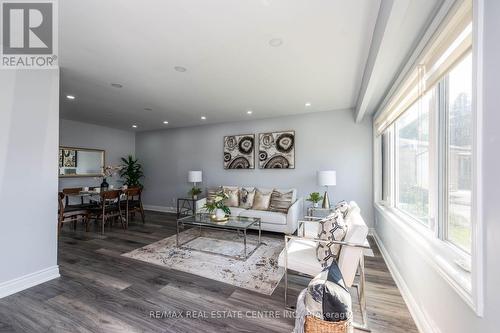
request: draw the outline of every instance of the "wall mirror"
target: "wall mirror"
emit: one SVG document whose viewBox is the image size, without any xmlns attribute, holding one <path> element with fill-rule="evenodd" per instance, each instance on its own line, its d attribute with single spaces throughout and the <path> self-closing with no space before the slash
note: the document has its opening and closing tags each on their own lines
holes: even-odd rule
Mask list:
<svg viewBox="0 0 500 333">
<path fill-rule="evenodd" d="M 63 178 L 66 177 L 102 177 L 105 163 L 105 151 L 103 150 L 82 148 L 70 147 L 61 147 L 59 149 L 59 177 Z"/>
</svg>

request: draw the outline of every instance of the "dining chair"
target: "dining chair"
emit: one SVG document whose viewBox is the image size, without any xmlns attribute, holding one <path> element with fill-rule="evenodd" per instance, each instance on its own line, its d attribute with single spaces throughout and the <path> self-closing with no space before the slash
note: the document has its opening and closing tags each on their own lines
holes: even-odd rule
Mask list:
<svg viewBox="0 0 500 333">
<path fill-rule="evenodd" d="M 104 234 L 104 230 L 106 222 L 110 221 L 111 226 L 114 219 L 119 219 L 121 223 L 124 230 L 126 229 L 125 220 L 122 215 L 121 202 L 121 190 L 110 190 L 99 193 L 101 200 L 99 204 L 100 206 L 91 208 L 91 216 L 95 219 L 97 223 L 100 218 L 101 222 L 102 234 Z"/>
<path fill-rule="evenodd" d="M 89 210 L 85 208 L 79 207 L 73 207 L 64 204 L 69 201 L 67 201 L 67 196 L 63 192 L 59 192 L 58 195 L 58 234 L 60 231 L 64 223 L 72 222 L 74 230 L 76 230 L 77 222 L 82 221 L 85 226 L 85 230 L 88 231 L 89 229 Z"/>
<path fill-rule="evenodd" d="M 73 188 L 66 188 L 62 189 L 62 193 L 66 194 L 65 195 L 65 205 L 66 207 L 75 206 L 75 207 L 79 205 L 71 205 L 70 205 L 69 201 L 69 197 L 72 196 L 79 196 L 81 192 L 84 189 L 81 187 L 77 187 Z M 80 205 L 83 206 L 84 204 L 84 199 L 82 195 L 81 198 L 81 203 Z"/>
<path fill-rule="evenodd" d="M 126 199 L 122 203 L 122 207 L 126 212 L 126 224 L 128 229 L 128 222 L 130 215 L 134 216 L 136 212 L 140 212 L 143 224 L 145 223 L 145 215 L 142 202 L 142 189 L 139 187 L 134 187 L 123 190 Z"/>
</svg>

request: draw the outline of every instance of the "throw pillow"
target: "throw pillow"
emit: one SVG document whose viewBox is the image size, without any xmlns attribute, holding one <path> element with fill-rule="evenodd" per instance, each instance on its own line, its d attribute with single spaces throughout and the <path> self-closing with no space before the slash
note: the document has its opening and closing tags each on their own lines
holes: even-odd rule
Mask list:
<svg viewBox="0 0 500 333">
<path fill-rule="evenodd" d="M 307 314 L 325 321 L 335 322 L 346 321 L 352 321 L 353 316 L 352 311 L 352 301 L 349 291 L 346 286 L 339 268 L 334 261 L 331 266 L 325 269 L 310 282 L 307 288 L 307 292 L 305 296 L 305 303 Z"/>
<path fill-rule="evenodd" d="M 223 189 L 224 193 L 226 193 L 229 197 L 229 198 L 225 200 L 225 205 L 229 207 L 238 207 L 239 205 L 239 188 L 237 187 L 230 187 L 224 186 Z"/>
<path fill-rule="evenodd" d="M 220 187 L 210 187 L 212 188 L 207 188 L 207 198 L 206 200 L 208 204 L 212 203 L 218 192 L 220 192 L 222 188 Z"/>
<path fill-rule="evenodd" d="M 333 241 L 342 241 L 347 233 L 347 226 L 344 220 L 342 212 L 340 210 L 336 210 L 324 219 L 318 222 L 318 238 L 322 240 Z M 337 258 L 340 251 L 341 245 L 331 242 L 325 243 L 318 243 L 316 250 L 317 259 L 321 264 L 323 268 L 330 266 Z"/>
<path fill-rule="evenodd" d="M 284 213 L 286 214 L 287 213 L 289 208 L 292 204 L 293 191 L 288 192 L 286 193 L 282 193 L 278 191 L 274 190 L 273 191 L 271 195 L 269 210 L 272 211 Z"/>
<path fill-rule="evenodd" d="M 257 210 L 268 210 L 272 193 L 273 192 L 265 193 L 262 192 L 257 189 L 255 193 L 254 200 L 252 207 L 252 209 Z"/>
<path fill-rule="evenodd" d="M 255 193 L 255 189 L 253 188 L 247 189 L 249 188 L 241 188 L 239 192 L 239 207 L 242 208 L 248 209 L 252 208 L 254 200 Z"/>
<path fill-rule="evenodd" d="M 349 204 L 347 201 L 343 200 L 343 201 L 338 202 L 335 207 L 335 210 L 339 210 L 341 211 L 344 218 L 348 215 L 350 208 Z"/>
</svg>

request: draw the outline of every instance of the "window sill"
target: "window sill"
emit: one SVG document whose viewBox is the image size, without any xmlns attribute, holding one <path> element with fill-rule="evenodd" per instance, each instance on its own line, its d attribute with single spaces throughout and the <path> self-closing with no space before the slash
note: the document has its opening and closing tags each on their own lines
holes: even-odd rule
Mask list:
<svg viewBox="0 0 500 333">
<path fill-rule="evenodd" d="M 431 230 L 413 220 L 408 216 L 399 212 L 395 209 L 391 207 L 385 207 L 375 202 L 376 210 L 409 241 L 413 243 L 415 247 L 421 254 L 424 259 L 450 286 L 466 303 L 470 307 L 478 314 L 478 307 L 476 306 L 472 292 L 472 273 L 466 271 L 456 263 L 457 261 L 464 260 L 464 253 L 455 248 L 446 242 L 437 238 Z"/>
</svg>

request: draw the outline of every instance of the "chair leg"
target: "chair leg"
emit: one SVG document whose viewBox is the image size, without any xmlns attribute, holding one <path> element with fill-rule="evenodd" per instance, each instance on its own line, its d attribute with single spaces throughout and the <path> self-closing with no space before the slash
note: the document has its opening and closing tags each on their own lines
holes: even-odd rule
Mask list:
<svg viewBox="0 0 500 333">
<path fill-rule="evenodd" d="M 140 206 L 140 211 L 142 219 L 143 224 L 145 224 L 145 215 L 142 203 L 141 201 Z"/>
<path fill-rule="evenodd" d="M 103 213 L 102 220 L 102 234 L 104 234 L 104 227 L 106 219 L 104 214 Z"/>
</svg>

